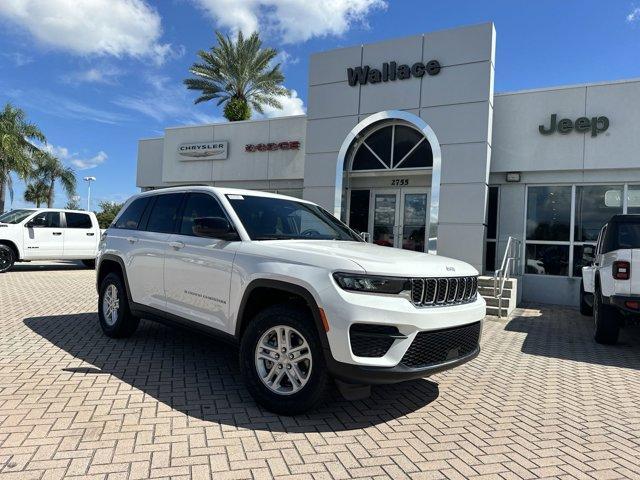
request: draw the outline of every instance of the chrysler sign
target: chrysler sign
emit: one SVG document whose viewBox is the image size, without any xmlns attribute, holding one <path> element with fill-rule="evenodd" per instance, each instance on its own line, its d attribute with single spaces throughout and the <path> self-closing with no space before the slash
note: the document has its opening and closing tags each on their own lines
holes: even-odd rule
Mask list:
<svg viewBox="0 0 640 480">
<path fill-rule="evenodd" d="M 215 142 L 186 143 L 178 146 L 178 154 L 182 157 L 181 161 L 196 160 L 222 160 L 227 158 L 228 148 L 228 141 L 217 141 Z"/>
</svg>

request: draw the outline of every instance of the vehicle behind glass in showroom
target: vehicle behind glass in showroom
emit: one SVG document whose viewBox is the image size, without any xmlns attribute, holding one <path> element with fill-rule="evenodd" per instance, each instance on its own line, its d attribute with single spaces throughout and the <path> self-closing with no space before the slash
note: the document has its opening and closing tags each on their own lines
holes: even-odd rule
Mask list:
<svg viewBox="0 0 640 480">
<path fill-rule="evenodd" d="M 366 395 L 370 384 L 395 382 L 427 376 L 472 360 L 478 353 L 485 302 L 477 293 L 477 271 L 465 262 L 418 252 L 404 251 L 371 244 L 316 204 L 295 198 L 259 192 L 208 187 L 176 187 L 142 193 L 129 200 L 101 239 L 98 260 L 99 322 L 106 336 L 125 337 L 133 334 L 141 318 L 169 321 L 212 333 L 239 344 L 241 370 L 251 394 L 261 404 L 276 413 L 293 414 L 307 410 L 319 402 L 330 378 L 334 378 L 347 398 Z"/>
</svg>

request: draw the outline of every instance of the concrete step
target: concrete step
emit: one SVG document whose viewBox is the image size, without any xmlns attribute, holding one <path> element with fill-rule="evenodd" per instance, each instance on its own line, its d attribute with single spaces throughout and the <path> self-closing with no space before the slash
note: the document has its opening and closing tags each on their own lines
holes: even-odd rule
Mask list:
<svg viewBox="0 0 640 480">
<path fill-rule="evenodd" d="M 478 291 L 482 296 L 486 298 L 489 297 L 493 297 L 493 295 L 494 291 L 493 286 L 489 287 L 485 287 L 479 286 Z M 503 291 L 503 298 L 508 298 L 515 297 L 515 291 L 511 289 L 505 288 Z"/>
<path fill-rule="evenodd" d="M 489 287 L 493 288 L 494 284 L 494 280 L 492 276 L 478 276 L 478 287 Z M 512 289 L 517 287 L 517 279 L 513 278 L 508 279 L 510 280 L 506 280 L 504 285 L 506 289 L 507 288 Z"/>
<path fill-rule="evenodd" d="M 502 307 L 507 308 L 513 310 L 514 307 L 515 309 L 515 298 L 503 298 L 502 301 Z M 499 303 L 499 299 L 494 297 L 490 297 L 484 296 L 487 306 L 490 306 L 497 307 Z"/>
</svg>

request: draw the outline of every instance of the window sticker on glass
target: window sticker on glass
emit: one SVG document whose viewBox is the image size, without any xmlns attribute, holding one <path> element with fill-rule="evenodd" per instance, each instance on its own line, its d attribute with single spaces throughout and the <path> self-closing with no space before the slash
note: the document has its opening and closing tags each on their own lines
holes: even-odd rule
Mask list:
<svg viewBox="0 0 640 480">
<path fill-rule="evenodd" d="M 234 194 L 230 194 L 229 196 L 228 194 L 228 199 L 233 200 L 244 200 L 244 197 L 241 195 Z"/>
</svg>

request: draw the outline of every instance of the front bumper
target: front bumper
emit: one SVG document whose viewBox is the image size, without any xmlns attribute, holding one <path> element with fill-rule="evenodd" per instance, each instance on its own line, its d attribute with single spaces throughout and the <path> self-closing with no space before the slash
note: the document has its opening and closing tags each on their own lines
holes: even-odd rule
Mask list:
<svg viewBox="0 0 640 480">
<path fill-rule="evenodd" d="M 394 367 L 376 367 L 338 362 L 333 359 L 328 360 L 327 364 L 329 371 L 334 378 L 349 383 L 370 385 L 395 383 L 427 377 L 445 370 L 453 368 L 463 364 L 477 357 L 480 352 L 479 346 L 468 355 L 456 359 L 441 363 L 420 368 L 410 368 L 404 365 L 399 364 Z"/>
<path fill-rule="evenodd" d="M 320 304 L 325 311 L 330 327 L 326 335 L 327 342 L 325 355 L 330 373 L 335 377 L 346 382 L 367 384 L 390 383 L 428 376 L 464 363 L 478 356 L 482 322 L 486 314 L 486 303 L 479 294 L 472 302 L 443 306 L 417 307 L 404 297 L 390 295 L 384 296 L 347 292 L 338 288 L 327 289 L 320 294 L 321 300 Z M 393 339 L 387 343 L 379 341 L 380 333 L 373 333 L 369 351 L 363 345 L 362 333 L 356 334 L 352 328 L 355 324 L 364 324 L 377 332 L 393 326 L 395 333 L 387 336 Z M 466 341 L 457 351 L 456 339 L 442 337 L 474 326 L 478 327 L 472 342 Z"/>
</svg>

